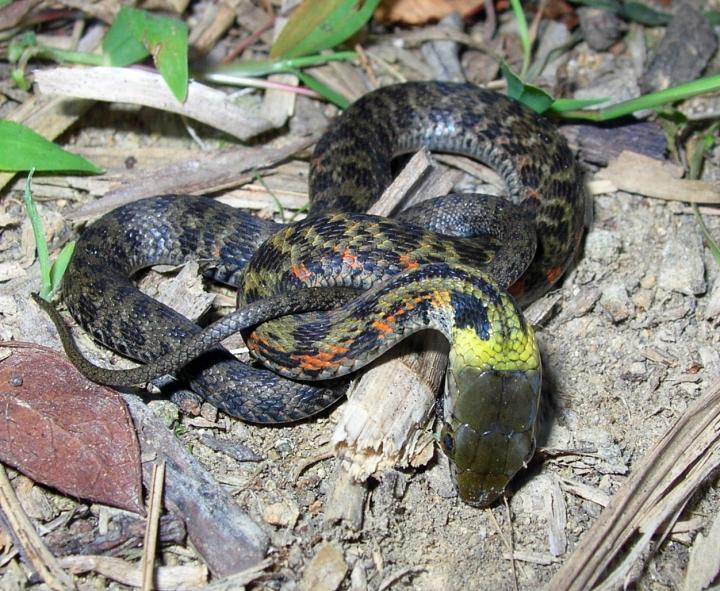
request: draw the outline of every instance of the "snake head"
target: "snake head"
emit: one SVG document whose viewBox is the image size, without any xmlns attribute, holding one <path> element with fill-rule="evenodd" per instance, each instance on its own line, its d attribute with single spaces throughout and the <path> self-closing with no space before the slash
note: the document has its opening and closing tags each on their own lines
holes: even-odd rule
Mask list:
<svg viewBox="0 0 720 591">
<path fill-rule="evenodd" d="M 444 422 L 441 432 L 441 445 L 450 460 L 451 470 L 460 498 L 471 506 L 487 507 L 501 495 L 514 475 L 527 464 L 535 451 L 535 428 L 540 399 L 541 369 L 538 356 L 537 367 L 527 369 L 504 369 L 482 368 L 470 366 L 450 367 L 447 374 Z"/>
</svg>

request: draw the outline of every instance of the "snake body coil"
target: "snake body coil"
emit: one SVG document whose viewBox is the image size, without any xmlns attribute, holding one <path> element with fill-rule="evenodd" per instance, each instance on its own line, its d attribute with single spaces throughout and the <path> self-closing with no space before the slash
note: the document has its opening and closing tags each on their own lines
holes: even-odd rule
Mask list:
<svg viewBox="0 0 720 591">
<path fill-rule="evenodd" d="M 428 328 L 441 331 L 452 342 L 443 406 L 442 446 L 450 458 L 462 498 L 475 506 L 491 503 L 532 455 L 540 386 L 540 359 L 533 333 L 507 289 L 525 303 L 548 289 L 565 271 L 581 239 L 585 204 L 581 175 L 567 146 L 551 125 L 508 98 L 469 85 L 429 82 L 389 86 L 362 97 L 334 122 L 315 148 L 310 175 L 311 210 L 307 219 L 287 227 L 264 221 L 207 199 L 167 196 L 146 199 L 114 210 L 87 228 L 80 239 L 63 284 L 64 299 L 73 317 L 102 344 L 147 364 L 154 372 L 173 369 L 201 395 L 227 413 L 255 422 L 287 422 L 315 414 L 333 403 L 344 392 L 335 379 L 358 369 L 410 334 Z M 492 165 L 507 183 L 509 198 L 452 195 L 421 204 L 392 219 L 362 214 L 392 180 L 390 164 L 395 156 L 421 148 L 464 154 Z M 191 259 L 201 259 L 210 278 L 239 287 L 240 311 L 206 332 L 171 309 L 140 293 L 129 277 L 138 270 L 154 264 L 180 264 Z M 149 378 L 143 367 L 118 375 L 83 362 L 65 334 L 66 351 L 86 375 L 102 383 L 137 383 Z M 252 354 L 275 372 L 241 363 L 216 344 L 228 329 L 242 329 Z M 343 305 L 327 311 L 338 294 Z M 310 309 L 321 310 L 290 316 L 282 315 Z"/>
</svg>

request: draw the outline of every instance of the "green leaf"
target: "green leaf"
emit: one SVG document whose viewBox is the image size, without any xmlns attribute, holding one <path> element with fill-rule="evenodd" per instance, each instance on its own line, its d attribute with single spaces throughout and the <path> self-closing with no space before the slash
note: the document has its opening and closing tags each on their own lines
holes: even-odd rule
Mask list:
<svg viewBox="0 0 720 591">
<path fill-rule="evenodd" d="M 0 120 L 0 170 L 7 171 L 27 171 L 34 169 L 41 171 L 63 171 L 101 173 L 101 169 L 80 156 L 66 151 L 25 126 L 11 121 Z"/>
<path fill-rule="evenodd" d="M 548 94 L 540 88 L 524 83 L 517 75 L 512 72 L 504 61 L 501 65 L 501 69 L 503 76 L 506 80 L 508 89 L 508 96 L 524 104 L 537 113 L 542 114 L 550 108 L 554 101 L 553 97 Z"/>
<path fill-rule="evenodd" d="M 523 52 L 523 60 L 521 70 L 521 76 L 525 78 L 530 64 L 531 48 L 528 25 L 522 8 L 519 0 L 510 0 L 517 24 L 518 32 L 520 39 Z"/>
<path fill-rule="evenodd" d="M 125 66 L 143 59 L 149 55 L 153 56 L 154 63 L 175 96 L 180 102 L 184 101 L 187 95 L 188 77 L 188 34 L 187 25 L 180 20 L 151 14 L 146 11 L 123 6 L 117 16 L 103 43 L 103 50 L 107 55 L 111 66 Z"/>
<path fill-rule="evenodd" d="M 295 57 L 316 53 L 324 49 L 334 47 L 354 34 L 369 20 L 380 0 L 304 0 L 294 11 L 271 49 L 270 58 Z"/>
<path fill-rule="evenodd" d="M 720 11 L 716 10 L 711 10 L 704 13 L 705 17 L 711 25 L 716 26 L 720 25 Z"/>
<path fill-rule="evenodd" d="M 103 53 L 107 56 L 108 65 L 122 67 L 144 60 L 151 53 L 136 34 L 134 23 L 136 19 L 132 10 L 123 6 L 120 10 L 102 42 Z"/>
</svg>

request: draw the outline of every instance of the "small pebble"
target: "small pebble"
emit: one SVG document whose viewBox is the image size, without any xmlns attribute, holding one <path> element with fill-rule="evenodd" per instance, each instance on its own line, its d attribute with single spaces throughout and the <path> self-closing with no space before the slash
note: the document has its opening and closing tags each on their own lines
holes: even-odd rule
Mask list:
<svg viewBox="0 0 720 591">
<path fill-rule="evenodd" d="M 662 250 L 660 268 L 658 275 L 658 286 L 663 289 L 682 293 L 686 295 L 697 295 L 706 292 L 706 283 L 704 277 L 705 270 L 704 266 L 702 240 L 696 227 L 684 223 L 668 240 Z"/>
<path fill-rule="evenodd" d="M 635 307 L 638 309 L 645 311 L 649 309 L 654 299 L 654 291 L 647 289 L 639 289 L 632 297 L 632 301 Z"/>
<path fill-rule="evenodd" d="M 588 233 L 585 245 L 585 255 L 589 258 L 598 262 L 609 263 L 615 262 L 622 249 L 622 243 L 620 237 L 615 232 L 599 229 L 595 229 Z"/>
<path fill-rule="evenodd" d="M 263 518 L 265 522 L 273 525 L 293 528 L 299 517 L 299 508 L 297 504 L 289 499 L 268 505 L 263 512 Z"/>
<path fill-rule="evenodd" d="M 623 284 L 612 284 L 603 290 L 602 296 L 600 298 L 600 304 L 607 313 L 613 323 L 617 324 L 629 318 L 634 312 L 634 307 Z"/>
<path fill-rule="evenodd" d="M 335 543 L 324 543 L 319 546 L 315 555 L 306 568 L 303 577 L 302 586 L 307 591 L 334 591 L 337 589 L 347 573 L 348 567 L 344 559 L 341 549 Z"/>
<path fill-rule="evenodd" d="M 704 317 L 707 320 L 712 320 L 716 322 L 720 321 L 720 277 L 715 279 L 715 283 L 707 299 Z"/>
<path fill-rule="evenodd" d="M 616 14 L 608 10 L 598 8 L 582 7 L 577 10 L 584 39 L 591 48 L 597 51 L 604 51 L 610 48 L 620 36 L 622 32 L 622 22 Z"/>
<path fill-rule="evenodd" d="M 572 316 L 578 318 L 584 316 L 591 311 L 600 297 L 602 292 L 599 288 L 592 286 L 594 287 L 585 287 L 581 289 L 577 296 L 572 299 L 569 312 Z"/>
</svg>

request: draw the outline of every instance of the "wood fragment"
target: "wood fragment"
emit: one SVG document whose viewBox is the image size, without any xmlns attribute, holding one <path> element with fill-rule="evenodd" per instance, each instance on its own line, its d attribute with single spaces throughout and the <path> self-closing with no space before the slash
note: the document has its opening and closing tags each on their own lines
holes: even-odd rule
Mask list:
<svg viewBox="0 0 720 591">
<path fill-rule="evenodd" d="M 143 551 L 141 567 L 142 575 L 142 584 L 141 586 L 143 591 L 151 591 L 154 587 L 154 568 L 158 537 L 159 524 L 162 507 L 162 500 L 165 471 L 165 462 L 161 460 L 153 465 L 149 498 L 148 514 L 145 535 L 143 545 Z"/>
<path fill-rule="evenodd" d="M 138 437 L 144 457 L 165 457 L 167 475 L 164 496 L 164 505 L 170 510 L 176 513 L 185 521 L 189 538 L 215 576 L 228 576 L 259 564 L 263 560 L 269 541 L 268 535 L 238 506 L 236 502 L 198 462 L 188 452 L 179 440 L 147 408 L 139 397 L 127 394 L 123 396 L 131 413 L 138 432 Z M 143 465 L 143 477 L 146 488 L 150 486 L 151 462 L 145 461 Z"/>
<path fill-rule="evenodd" d="M 668 162 L 659 161 L 649 157 L 630 151 L 623 151 L 619 156 L 609 162 L 608 167 L 596 173 L 595 178 L 611 181 L 615 189 L 666 200 L 711 204 L 720 204 L 720 189 L 711 183 L 700 180 L 691 180 L 679 178 L 682 173 L 682 169 Z"/>
<path fill-rule="evenodd" d="M 618 584 L 627 585 L 637 571 L 636 562 L 647 558 L 652 537 L 664 527 L 667 534 L 685 504 L 720 464 L 720 431 L 716 428 L 720 421 L 720 380 L 709 385 L 704 395 L 692 403 L 660 440 L 642 459 L 592 527 L 584 536 L 571 556 L 550 581 L 548 588 L 556 590 L 580 590 L 594 587 L 606 573 L 606 569 L 621 552 L 627 557 L 606 580 L 604 585 Z"/>
<path fill-rule="evenodd" d="M 203 587 L 203 591 L 235 591 L 244 588 L 255 580 L 264 575 L 263 571 L 271 567 L 273 562 L 270 558 L 260 562 L 254 566 L 224 578 L 215 581 L 209 585 Z"/>
<path fill-rule="evenodd" d="M 361 531 L 363 522 L 363 510 L 367 493 L 365 485 L 353 478 L 345 467 L 341 465 L 335 472 L 335 480 L 331 497 L 325 511 L 325 520 L 330 523 L 341 522 L 356 531 Z"/>
<path fill-rule="evenodd" d="M 292 136 L 260 148 L 252 148 L 240 147 L 200 154 L 196 159 L 175 164 L 162 168 L 135 175 L 132 181 L 107 193 L 103 199 L 89 203 L 74 210 L 68 215 L 69 219 L 75 220 L 98 216 L 119 206 L 142 198 L 160 194 L 182 193 L 187 194 L 200 194 L 217 191 L 228 187 L 235 186 L 253 178 L 259 169 L 270 166 L 295 154 L 315 142 L 319 134 L 306 137 Z"/>
<path fill-rule="evenodd" d="M 40 93 L 111 102 L 120 102 L 137 104 L 179 114 L 212 126 L 242 140 L 246 140 L 273 128 L 273 124 L 263 116 L 259 109 L 250 109 L 239 106 L 225 93 L 194 81 L 189 82 L 187 98 L 182 104 L 173 96 L 160 74 L 140 69 L 101 67 L 88 68 L 69 68 L 61 67 L 35 71 L 34 76 Z"/>
<path fill-rule="evenodd" d="M 690 550 L 688 563 L 683 584 L 683 591 L 700 591 L 709 587 L 720 573 L 720 528 L 720 515 L 716 515 L 714 520 L 706 535 L 698 534 Z"/>
<path fill-rule="evenodd" d="M 142 572 L 140 568 L 120 558 L 108 556 L 86 555 L 72 555 L 61 558 L 59 562 L 65 568 L 76 574 L 93 572 L 124 585 L 140 588 L 142 580 Z M 189 591 L 197 588 L 207 583 L 208 573 L 206 566 L 189 564 L 174 566 L 161 566 L 157 568 L 155 575 L 155 588 L 159 591 Z"/>
<path fill-rule="evenodd" d="M 57 560 L 47 548 L 22 508 L 13 489 L 4 466 L 0 463 L 0 508 L 17 544 L 21 547 L 24 556 L 50 589 L 61 591 L 76 589 L 73 579 L 63 569 Z"/>
</svg>

